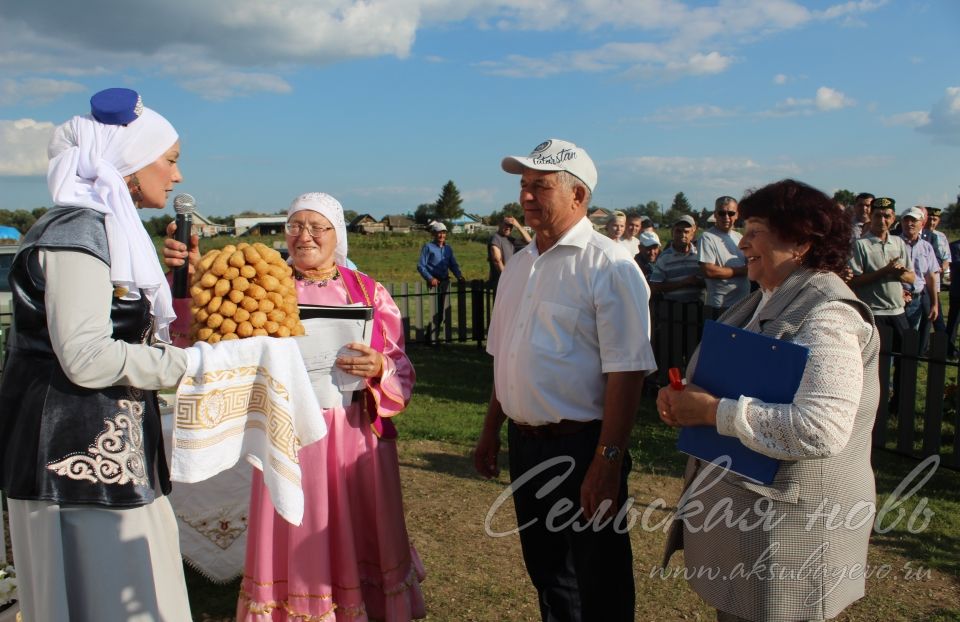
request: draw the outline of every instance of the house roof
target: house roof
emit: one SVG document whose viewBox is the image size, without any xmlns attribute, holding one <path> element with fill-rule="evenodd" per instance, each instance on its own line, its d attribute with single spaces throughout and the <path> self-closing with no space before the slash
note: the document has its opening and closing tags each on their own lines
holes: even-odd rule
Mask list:
<svg viewBox="0 0 960 622">
<path fill-rule="evenodd" d="M 359 214 L 352 220 L 350 222 L 347 226 L 353 227 L 362 224 L 368 220 L 375 223 L 376 221 L 371 215 L 367 214 Z"/>
<path fill-rule="evenodd" d="M 414 221 L 403 215 L 387 215 L 380 221 L 385 223 L 390 227 L 411 227 L 415 224 Z"/>
</svg>

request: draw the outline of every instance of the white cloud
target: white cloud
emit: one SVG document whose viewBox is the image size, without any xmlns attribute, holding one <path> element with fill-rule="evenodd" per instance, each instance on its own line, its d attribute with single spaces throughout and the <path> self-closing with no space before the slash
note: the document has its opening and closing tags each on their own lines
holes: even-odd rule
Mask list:
<svg viewBox="0 0 960 622">
<path fill-rule="evenodd" d="M 38 105 L 47 103 L 69 93 L 86 91 L 86 87 L 76 82 L 50 79 L 34 78 L 19 80 L 7 79 L 0 80 L 0 105 L 14 105 L 22 102 L 32 105 Z"/>
<path fill-rule="evenodd" d="M 844 18 L 848 20 L 853 20 L 859 14 L 871 12 L 878 9 L 887 4 L 887 0 L 855 0 L 831 6 L 824 10 L 816 13 L 817 18 L 830 20 Z"/>
<path fill-rule="evenodd" d="M 282 78 L 270 74 L 258 73 L 225 72 L 184 80 L 181 85 L 186 89 L 197 93 L 207 100 L 220 100 L 256 92 L 290 93 L 293 88 Z"/>
<path fill-rule="evenodd" d="M 652 114 L 645 116 L 642 120 L 646 122 L 667 124 L 678 123 L 688 123 L 697 121 L 732 117 L 738 115 L 736 111 L 712 105 L 701 104 L 697 105 L 658 109 Z"/>
<path fill-rule="evenodd" d="M 47 147 L 55 127 L 53 123 L 38 121 L 31 119 L 21 119 L 17 120 L 0 120 L 0 176 L 30 176 L 46 174 L 48 164 Z"/>
<path fill-rule="evenodd" d="M 782 74 L 776 74 L 773 79 L 773 83 L 777 85 L 783 85 L 787 83 L 789 79 L 787 75 L 780 73 Z"/>
<path fill-rule="evenodd" d="M 24 2 L 5 2 L 0 24 L 0 67 L 16 73 L 41 70 L 60 75 L 87 75 L 104 72 L 144 71 L 159 66 L 189 89 L 203 89 L 221 99 L 255 91 L 288 92 L 289 86 L 275 69 L 300 65 L 323 65 L 347 59 L 389 56 L 408 58 L 419 30 L 468 21 L 487 29 L 551 31 L 595 31 L 608 28 L 623 34 L 619 41 L 592 49 L 549 51 L 542 55 L 509 53 L 476 64 L 486 72 L 508 76 L 548 75 L 563 72 L 619 72 L 623 77 L 642 80 L 718 74 L 727 70 L 736 59 L 734 45 L 803 26 L 814 19 L 830 19 L 863 13 L 876 8 L 877 2 L 864 0 L 839 5 L 815 14 L 796 0 L 720 0 L 712 6 L 698 6 L 675 0 L 588 0 L 287 0 L 278 3 L 261 0 L 170 0 L 138 6 L 138 20 L 151 28 L 130 30 L 127 7 L 113 0 L 90 0 L 81 4 L 50 0 Z"/>
<path fill-rule="evenodd" d="M 778 179 L 789 176 L 797 176 L 801 171 L 801 167 L 790 160 L 765 163 L 749 157 L 739 156 L 718 156 L 696 157 L 666 156 L 637 156 L 639 157 L 621 159 L 611 163 L 611 167 L 637 177 L 636 184 L 642 182 L 645 178 L 656 179 L 658 183 L 669 182 L 677 186 L 703 188 L 708 193 L 718 194 L 723 192 L 740 193 L 745 189 L 767 183 L 772 179 Z"/>
<path fill-rule="evenodd" d="M 904 126 L 914 128 L 918 128 L 926 125 L 930 123 L 930 113 L 922 111 L 909 111 L 911 112 L 900 113 L 881 119 L 884 126 Z"/>
<path fill-rule="evenodd" d="M 838 90 L 823 86 L 817 89 L 815 102 L 818 109 L 822 111 L 831 111 L 854 106 L 856 102 Z"/>
<path fill-rule="evenodd" d="M 760 117 L 777 117 L 802 115 L 807 116 L 820 112 L 828 112 L 856 105 L 855 100 L 834 89 L 825 86 L 818 88 L 814 98 L 799 98 L 789 97 L 777 103 L 773 109 L 756 113 Z"/>
<path fill-rule="evenodd" d="M 917 131 L 932 135 L 937 143 L 953 145 L 960 145 L 960 86 L 947 87 L 944 95 L 932 108 L 928 116 L 929 122 L 917 127 Z"/>
</svg>

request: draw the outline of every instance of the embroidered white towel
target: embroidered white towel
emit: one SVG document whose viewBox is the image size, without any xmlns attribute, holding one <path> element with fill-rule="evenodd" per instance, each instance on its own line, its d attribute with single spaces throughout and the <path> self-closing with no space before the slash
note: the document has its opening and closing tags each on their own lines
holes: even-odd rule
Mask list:
<svg viewBox="0 0 960 622">
<path fill-rule="evenodd" d="M 297 453 L 299 448 L 323 438 L 327 429 L 295 340 L 269 337 L 252 337 L 246 339 L 221 342 L 215 345 L 200 342 L 191 348 L 190 364 L 176 394 L 171 475 L 172 480 L 190 483 L 206 479 L 231 467 L 242 457 L 261 470 L 274 507 L 283 518 L 295 525 L 301 525 L 304 505 L 300 469 Z"/>
</svg>

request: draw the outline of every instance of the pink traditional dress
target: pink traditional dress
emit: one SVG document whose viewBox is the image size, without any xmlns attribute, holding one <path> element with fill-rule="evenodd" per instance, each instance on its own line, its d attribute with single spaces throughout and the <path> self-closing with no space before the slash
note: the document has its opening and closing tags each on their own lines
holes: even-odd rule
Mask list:
<svg viewBox="0 0 960 622">
<path fill-rule="evenodd" d="M 299 452 L 305 508 L 302 526 L 291 525 L 275 512 L 259 471 L 254 469 L 245 568 L 239 599 L 237 619 L 245 621 L 354 621 L 381 620 L 401 622 L 426 616 L 420 583 L 425 576 L 423 566 L 407 535 L 401 492 L 395 429 L 388 419 L 404 409 L 410 398 L 416 374 L 405 353 L 400 311 L 387 291 L 370 277 L 340 267 L 340 277 L 323 284 L 307 280 L 296 281 L 298 299 L 302 304 L 339 305 L 360 302 L 374 306 L 374 328 L 371 346 L 385 355 L 384 371 L 381 379 L 368 379 L 366 391 L 346 409 L 336 408 L 322 411 L 329 432 L 322 440 L 304 447 Z"/>
</svg>

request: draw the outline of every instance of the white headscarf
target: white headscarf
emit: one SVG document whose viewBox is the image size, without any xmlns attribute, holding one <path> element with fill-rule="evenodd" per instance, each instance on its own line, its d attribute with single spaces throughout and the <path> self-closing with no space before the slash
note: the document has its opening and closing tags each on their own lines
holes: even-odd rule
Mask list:
<svg viewBox="0 0 960 622">
<path fill-rule="evenodd" d="M 126 299 L 138 299 L 141 288 L 146 294 L 155 320 L 156 335 L 160 340 L 169 341 L 169 325 L 175 318 L 171 291 L 159 262 L 156 250 L 138 215 L 124 177 L 140 170 L 158 159 L 178 140 L 178 134 L 166 118 L 145 107 L 142 114 L 127 126 L 102 124 L 89 115 L 74 117 L 56 129 L 49 145 L 48 185 L 55 205 L 90 208 L 105 214 L 105 224 L 110 256 L 111 279 L 115 286 L 127 288 Z"/>
<path fill-rule="evenodd" d="M 314 211 L 326 217 L 334 227 L 337 242 L 334 254 L 335 265 L 344 266 L 347 258 L 348 246 L 343 209 L 339 201 L 326 193 L 313 192 L 301 195 L 294 200 L 288 210 L 288 219 L 297 212 L 304 210 Z"/>
</svg>

